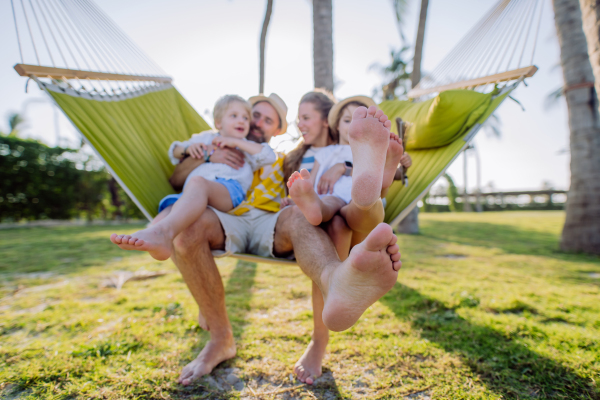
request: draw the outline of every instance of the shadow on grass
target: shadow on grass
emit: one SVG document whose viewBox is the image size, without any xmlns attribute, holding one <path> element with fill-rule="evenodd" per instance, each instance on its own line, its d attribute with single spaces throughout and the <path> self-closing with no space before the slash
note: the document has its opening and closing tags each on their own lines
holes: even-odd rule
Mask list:
<svg viewBox="0 0 600 400">
<path fill-rule="evenodd" d="M 139 251 L 125 251 L 110 242 L 109 237 L 112 232 L 132 232 L 142 229 L 144 225 L 140 225 L 61 227 L 42 227 L 0 230 L 0 274 L 41 272 L 72 273 L 83 271 L 89 266 L 102 265 L 112 260 L 143 255 Z"/>
<path fill-rule="evenodd" d="M 490 390 L 507 398 L 558 398 L 581 399 L 600 399 L 600 394 L 589 379 L 580 376 L 570 369 L 563 366 L 557 362 L 539 355 L 526 347 L 490 328 L 473 324 L 457 315 L 454 310 L 446 308 L 434 299 L 422 295 L 418 292 L 404 285 L 396 284 L 394 288 L 380 300 L 384 304 L 401 320 L 411 320 L 414 328 L 420 332 L 421 337 L 435 343 L 448 352 L 458 354 L 475 374 L 477 374 Z M 525 336 L 529 332 L 520 332 L 519 336 Z"/>
</svg>

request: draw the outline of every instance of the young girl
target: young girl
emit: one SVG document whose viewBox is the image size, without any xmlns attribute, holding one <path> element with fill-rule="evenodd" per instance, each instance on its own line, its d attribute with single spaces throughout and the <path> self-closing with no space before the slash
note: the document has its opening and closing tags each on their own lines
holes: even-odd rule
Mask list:
<svg viewBox="0 0 600 400">
<path fill-rule="evenodd" d="M 227 95 L 217 101 L 213 112 L 215 125 L 219 132 L 207 132 L 192 136 L 191 140 L 184 142 L 174 142 L 169 149 L 169 156 L 174 164 L 189 155 L 196 158 L 203 157 L 206 161 L 191 172 L 186 180 L 183 191 L 180 195 L 171 195 L 160 201 L 158 222 L 143 230 L 137 232 L 130 236 L 113 234 L 110 240 L 124 249 L 146 251 L 157 260 L 164 260 L 170 257 L 172 240 L 182 231 L 196 221 L 209 205 L 222 212 L 228 212 L 242 202 L 253 178 L 253 172 L 261 167 L 272 164 L 276 159 L 275 153 L 266 143 L 260 144 L 246 140 L 250 125 L 251 105 L 239 96 Z M 210 153 L 206 150 L 209 144 L 225 147 L 237 148 L 245 153 L 245 165 L 237 170 L 225 164 L 210 163 Z M 162 210 L 172 204 L 171 212 Z"/>
</svg>

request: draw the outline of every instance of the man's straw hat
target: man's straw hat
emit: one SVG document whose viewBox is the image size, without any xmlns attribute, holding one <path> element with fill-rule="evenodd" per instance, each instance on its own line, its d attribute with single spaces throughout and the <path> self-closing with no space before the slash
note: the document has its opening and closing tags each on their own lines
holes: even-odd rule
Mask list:
<svg viewBox="0 0 600 400">
<path fill-rule="evenodd" d="M 367 96 L 358 95 L 356 96 L 352 96 L 340 101 L 333 106 L 330 111 L 328 115 L 328 123 L 330 128 L 333 132 L 337 134 L 337 123 L 339 114 L 348 103 L 355 102 L 359 102 L 365 104 L 367 108 L 371 106 L 377 106 L 373 99 Z"/>
<path fill-rule="evenodd" d="M 273 106 L 277 113 L 281 121 L 281 129 L 280 133 L 285 133 L 287 129 L 287 120 L 286 120 L 288 108 L 284 101 L 275 93 L 271 93 L 268 97 L 263 94 L 251 97 L 248 100 L 253 107 L 256 103 L 264 101 L 268 103 Z"/>
</svg>

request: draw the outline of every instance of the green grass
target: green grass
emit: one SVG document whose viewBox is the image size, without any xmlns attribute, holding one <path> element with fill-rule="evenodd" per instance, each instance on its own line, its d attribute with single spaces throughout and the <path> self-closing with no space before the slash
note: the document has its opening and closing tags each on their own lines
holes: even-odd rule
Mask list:
<svg viewBox="0 0 600 400">
<path fill-rule="evenodd" d="M 332 334 L 323 376 L 313 388 L 305 386 L 261 398 L 331 398 L 538 399 L 600 399 L 600 258 L 558 252 L 558 241 L 565 214 L 558 212 L 506 212 L 477 214 L 420 214 L 422 235 L 399 237 L 404 263 L 396 287 L 368 310 L 357 325 L 346 332 Z M 251 389 L 260 394 L 298 386 L 290 377 L 293 365 L 308 343 L 311 330 L 310 284 L 298 268 L 221 259 L 218 263 L 226 288 L 228 308 L 238 343 L 238 357 L 219 366 L 209 377 L 186 389 L 175 383 L 180 369 L 197 354 L 209 337 L 195 322 L 197 308 L 172 262 L 160 263 L 143 254 L 120 251 L 108 242 L 111 231 L 134 231 L 137 227 L 117 227 L 36 228 L 0 231 L 0 398 L 105 399 L 188 399 L 253 398 Z M 120 290 L 101 286 L 103 281 L 121 271 L 170 271 L 155 279 L 129 282 Z M 223 379 L 229 374 L 237 375 L 247 388 L 237 391 Z"/>
</svg>

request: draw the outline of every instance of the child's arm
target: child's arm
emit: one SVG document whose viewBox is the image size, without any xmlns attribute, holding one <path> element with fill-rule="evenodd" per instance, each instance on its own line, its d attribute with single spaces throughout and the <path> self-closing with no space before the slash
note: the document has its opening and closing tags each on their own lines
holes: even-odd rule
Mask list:
<svg viewBox="0 0 600 400">
<path fill-rule="evenodd" d="M 220 147 L 229 147 L 234 148 L 236 147 L 245 152 L 251 155 L 254 155 L 259 153 L 263 150 L 263 146 L 257 143 L 250 141 L 242 139 L 227 137 L 222 137 L 220 136 L 213 139 L 213 144 L 214 144 Z"/>
</svg>

